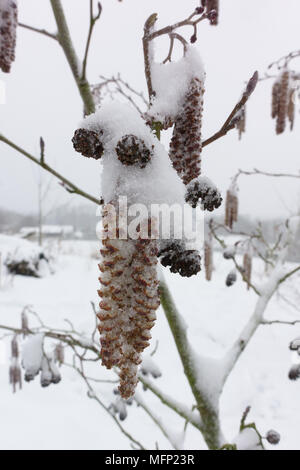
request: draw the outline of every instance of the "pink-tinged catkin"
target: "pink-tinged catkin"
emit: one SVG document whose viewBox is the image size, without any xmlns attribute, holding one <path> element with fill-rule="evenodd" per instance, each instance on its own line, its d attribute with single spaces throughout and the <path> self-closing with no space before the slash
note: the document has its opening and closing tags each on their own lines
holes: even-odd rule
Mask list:
<svg viewBox="0 0 300 470">
<path fill-rule="evenodd" d="M 18 13 L 17 2 L 14 0 L 0 0 L 0 68 L 3 72 L 8 73 L 10 72 L 12 62 L 15 60 L 16 34 L 16 31 L 18 23 Z"/>
<path fill-rule="evenodd" d="M 211 26 L 212 25 L 216 25 L 218 24 L 219 16 L 219 0 L 206 0 L 206 13 L 208 14 Z"/>
<path fill-rule="evenodd" d="M 211 234 L 210 234 L 204 245 L 204 256 L 205 274 L 206 280 L 209 281 L 212 279 L 213 265 L 213 250 L 212 239 Z"/>
<path fill-rule="evenodd" d="M 278 92 L 277 102 L 276 129 L 276 134 L 282 134 L 285 130 L 286 126 L 286 122 L 288 111 L 289 92 L 290 78 L 290 74 L 289 70 L 284 70 L 280 78 L 279 84 L 280 88 Z"/>
<path fill-rule="evenodd" d="M 158 283 L 156 269 L 158 251 L 157 246 L 157 240 L 148 239 L 121 239 L 124 235 L 117 226 L 115 239 L 109 229 L 109 224 L 111 220 L 106 206 L 103 210 L 103 229 L 108 238 L 102 240 L 102 260 L 99 267 L 101 273 L 99 278 L 101 286 L 98 292 L 101 299 L 98 317 L 100 321 L 99 327 L 101 347 L 101 354 L 102 364 L 109 369 L 115 366 L 119 366 L 120 383 L 119 390 L 122 397 L 126 399 L 133 395 L 137 382 L 138 365 L 140 364 L 142 351 L 149 345 L 150 331 L 154 324 L 156 317 L 155 312 L 159 305 Z"/>
<path fill-rule="evenodd" d="M 252 258 L 250 254 L 249 253 L 245 253 L 243 259 L 243 268 L 244 280 L 246 281 L 248 291 L 250 288 L 252 271 Z"/>
<path fill-rule="evenodd" d="M 151 338 L 150 332 L 156 320 L 156 311 L 159 305 L 158 283 L 156 271 L 157 257 L 157 240 L 139 239 L 134 243 L 135 247 L 131 277 L 132 283 L 131 287 L 132 291 L 128 314 L 128 321 L 124 333 L 124 343 L 122 349 L 122 358 L 120 366 L 120 383 L 119 390 L 122 397 L 126 399 L 133 395 L 137 382 L 137 376 L 138 366 L 141 361 L 141 354 L 148 345 Z"/>
<path fill-rule="evenodd" d="M 203 101 L 204 87 L 202 81 L 197 78 L 193 78 L 191 82 L 183 104 L 182 111 L 176 119 L 170 146 L 170 150 L 169 155 L 173 165 L 178 174 L 186 185 L 195 178 L 199 176 L 201 172 L 201 154 L 202 148 L 201 133 L 202 123 Z"/>
<path fill-rule="evenodd" d="M 236 190 L 232 188 L 229 188 L 226 195 L 225 214 L 225 225 L 231 229 L 232 229 L 234 221 L 235 222 L 237 222 L 238 214 L 238 198 Z"/>
</svg>

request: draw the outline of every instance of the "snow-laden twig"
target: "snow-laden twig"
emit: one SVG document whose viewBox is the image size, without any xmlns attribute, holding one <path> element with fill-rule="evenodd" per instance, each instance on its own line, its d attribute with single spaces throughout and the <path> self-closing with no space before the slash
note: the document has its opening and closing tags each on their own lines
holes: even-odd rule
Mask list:
<svg viewBox="0 0 300 470">
<path fill-rule="evenodd" d="M 138 406 L 142 408 L 151 419 L 161 431 L 166 438 L 170 443 L 175 450 L 180 450 L 180 446 L 179 446 L 177 441 L 174 437 L 168 430 L 167 428 L 162 421 L 148 406 L 142 398 L 138 393 L 136 393 L 134 399 Z"/>
<path fill-rule="evenodd" d="M 202 426 L 202 422 L 200 417 L 198 413 L 192 411 L 185 405 L 175 400 L 171 397 L 163 392 L 155 385 L 154 385 L 152 381 L 140 375 L 139 378 L 140 382 L 148 389 L 165 405 L 174 411 L 180 416 L 199 430 L 201 430 Z"/>
</svg>

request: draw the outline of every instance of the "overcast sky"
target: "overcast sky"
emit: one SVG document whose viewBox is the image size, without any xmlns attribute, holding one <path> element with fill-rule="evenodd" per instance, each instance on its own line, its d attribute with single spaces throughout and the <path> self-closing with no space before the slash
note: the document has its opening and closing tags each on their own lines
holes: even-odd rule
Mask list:
<svg viewBox="0 0 300 470">
<path fill-rule="evenodd" d="M 82 104 L 63 53 L 55 41 L 23 29 L 18 29 L 17 58 L 10 75 L 0 74 L 0 80 L 5 80 L 7 93 L 6 105 L 0 105 L 0 132 L 30 152 L 37 154 L 39 149 L 39 136 L 43 136 L 46 143 L 46 159 L 63 174 L 97 197 L 101 194 L 99 162 L 85 160 L 73 151 L 71 140 L 74 131 L 82 117 Z M 296 0 L 221 0 L 220 25 L 214 28 L 203 22 L 200 26 L 197 47 L 203 59 L 207 74 L 203 136 L 208 137 L 219 128 L 243 91 L 244 83 L 256 69 L 262 73 L 271 61 L 300 47 L 299 27 L 300 19 L 300 1 Z M 198 5 L 199 0 L 122 0 L 102 0 L 103 14 L 96 27 L 89 58 L 88 75 L 91 83 L 96 83 L 100 74 L 109 76 L 118 72 L 135 87 L 146 92 L 141 41 L 144 21 L 153 11 L 158 13 L 160 27 L 184 18 Z M 299 172 L 300 118 L 297 114 L 295 132 L 276 137 L 270 113 L 271 80 L 259 84 L 248 106 L 247 133 L 240 143 L 236 131 L 205 148 L 203 152 L 203 170 L 224 192 L 238 168 L 248 170 L 254 167 L 269 171 Z M 0 206 L 25 212 L 36 211 L 38 173 L 34 165 L 0 142 Z M 241 212 L 261 217 L 281 215 L 300 206 L 299 182 L 295 180 L 274 181 L 260 177 L 244 178 L 240 181 Z M 78 54 L 82 58 L 88 27 L 89 0 L 62 0 Z M 55 25 L 49 0 L 19 0 L 19 21 L 55 32 Z M 159 41 L 156 46 L 158 58 L 167 53 L 167 44 Z M 55 185 L 55 198 L 63 202 L 67 197 L 64 190 Z M 294 61 L 294 66 L 300 70 L 300 61 Z M 192 33 L 188 28 L 185 32 L 188 39 Z M 79 196 L 72 197 L 79 202 Z"/>
</svg>

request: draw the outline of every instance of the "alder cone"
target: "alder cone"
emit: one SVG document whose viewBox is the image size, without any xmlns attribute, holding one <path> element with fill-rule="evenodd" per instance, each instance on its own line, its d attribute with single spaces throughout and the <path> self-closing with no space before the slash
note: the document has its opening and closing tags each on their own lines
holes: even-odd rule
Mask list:
<svg viewBox="0 0 300 470">
<path fill-rule="evenodd" d="M 170 149 L 169 156 L 175 170 L 186 185 L 195 178 L 199 176 L 201 172 L 201 155 L 202 147 L 201 134 L 204 90 L 203 83 L 197 78 L 192 78 L 188 91 L 183 104 L 182 112 L 177 116 L 170 145 Z"/>
<path fill-rule="evenodd" d="M 135 165 L 140 166 L 138 167 L 143 168 L 151 161 L 151 152 L 145 145 L 144 141 L 133 135 L 125 135 L 118 143 L 116 147 L 116 152 L 121 163 L 128 166 Z"/>
<path fill-rule="evenodd" d="M 15 59 L 16 33 L 18 22 L 18 13 L 17 2 L 12 0 L 4 1 L 0 0 L 0 69 L 5 73 L 10 73 L 11 65 Z"/>
<path fill-rule="evenodd" d="M 186 250 L 184 245 L 185 244 L 179 241 L 173 241 L 167 245 L 167 246 L 160 250 L 159 254 L 161 263 L 165 267 L 170 267 L 170 271 L 173 273 L 177 273 L 184 277 L 190 277 L 197 274 L 201 269 L 201 258 L 197 250 Z"/>
<path fill-rule="evenodd" d="M 100 159 L 102 157 L 104 150 L 103 146 L 100 140 L 101 134 L 97 134 L 96 132 L 86 129 L 81 128 L 76 130 L 72 139 L 73 145 L 75 150 L 80 153 L 84 156 L 88 158 Z"/>
</svg>

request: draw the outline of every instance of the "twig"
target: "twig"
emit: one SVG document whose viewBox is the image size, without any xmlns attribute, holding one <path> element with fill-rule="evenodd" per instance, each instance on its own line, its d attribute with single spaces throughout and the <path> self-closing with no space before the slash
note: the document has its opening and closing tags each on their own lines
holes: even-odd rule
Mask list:
<svg viewBox="0 0 300 470">
<path fill-rule="evenodd" d="M 61 0 L 50 0 L 50 1 L 57 25 L 59 42 L 67 59 L 85 107 L 85 113 L 88 114 L 95 112 L 95 106 L 89 83 L 86 79 L 81 77 L 81 66 L 77 56 L 73 45 L 61 2 Z"/>
<path fill-rule="evenodd" d="M 18 25 L 18 26 L 31 31 L 44 35 L 57 41 L 59 40 L 57 34 L 51 33 L 44 29 L 41 29 L 28 25 L 19 22 Z"/>
<path fill-rule="evenodd" d="M 151 71 L 150 45 L 150 35 L 155 23 L 157 20 L 157 13 L 153 13 L 147 20 L 144 26 L 143 47 L 144 57 L 144 61 L 145 75 L 147 84 L 149 99 L 150 103 L 152 98 L 155 94 L 152 84 Z"/>
<path fill-rule="evenodd" d="M 268 320 L 264 320 L 260 323 L 263 325 L 271 325 L 275 324 L 288 325 L 293 326 L 300 323 L 300 320 L 289 321 L 279 320 L 274 320 L 266 321 Z"/>
<path fill-rule="evenodd" d="M 68 192 L 72 193 L 77 194 L 91 201 L 98 205 L 103 205 L 103 199 L 98 199 L 92 196 L 79 188 L 73 183 L 69 180 L 60 174 L 46 163 L 43 161 L 36 158 L 23 149 L 12 142 L 1 134 L 0 135 L 0 141 L 6 144 L 27 158 L 41 167 L 45 170 L 50 173 L 58 179 L 59 179 L 63 186 Z"/>
<path fill-rule="evenodd" d="M 204 147 L 224 136 L 231 130 L 236 126 L 236 118 L 238 113 L 245 105 L 249 99 L 256 86 L 258 79 L 258 72 L 255 72 L 249 81 L 246 90 L 243 94 L 240 100 L 235 106 L 224 123 L 219 131 L 209 138 L 202 143 L 202 147 Z"/>
<path fill-rule="evenodd" d="M 94 27 L 96 23 L 99 19 L 101 15 L 102 11 L 102 7 L 100 2 L 98 2 L 98 12 L 96 16 L 94 16 L 93 9 L 93 0 L 90 0 L 90 25 L 88 35 L 83 62 L 82 73 L 81 79 L 84 80 L 86 79 L 86 72 L 88 55 L 92 36 Z"/>
</svg>

